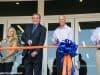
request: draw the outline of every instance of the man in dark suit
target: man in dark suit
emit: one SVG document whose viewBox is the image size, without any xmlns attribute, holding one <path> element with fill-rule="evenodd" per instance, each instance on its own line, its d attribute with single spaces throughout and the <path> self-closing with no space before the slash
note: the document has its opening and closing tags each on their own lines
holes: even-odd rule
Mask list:
<svg viewBox="0 0 100 75">
<path fill-rule="evenodd" d="M 33 24 L 31 25 L 26 25 L 26 27 L 22 36 L 22 40 L 25 44 L 25 46 L 36 46 L 43 45 L 45 41 L 46 33 L 46 28 L 44 27 L 40 24 L 41 16 L 38 14 L 33 14 L 32 19 Z M 33 69 L 34 71 L 34 75 L 41 75 L 42 71 L 42 64 L 43 50 L 44 49 L 41 48 L 37 49 L 25 50 L 23 51 L 24 61 L 23 59 L 24 67 L 24 75 L 33 75 Z"/>
</svg>

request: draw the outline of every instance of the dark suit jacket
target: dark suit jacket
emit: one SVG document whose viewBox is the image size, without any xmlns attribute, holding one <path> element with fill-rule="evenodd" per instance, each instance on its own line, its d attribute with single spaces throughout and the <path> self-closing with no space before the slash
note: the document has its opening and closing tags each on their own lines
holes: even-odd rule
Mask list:
<svg viewBox="0 0 100 75">
<path fill-rule="evenodd" d="M 22 39 L 21 37 L 22 40 L 25 44 L 25 46 L 28 46 L 27 42 L 28 40 L 32 40 L 32 46 L 35 46 L 44 45 L 45 40 L 46 36 L 46 28 L 44 27 L 40 24 L 39 26 L 38 24 L 38 26 L 32 34 L 33 25 L 26 25 L 24 32 L 22 35 Z M 38 54 L 35 58 L 39 57 L 40 59 L 42 57 L 43 53 L 43 49 L 42 48 L 40 49 L 35 49 L 38 53 Z M 23 52 L 23 56 L 27 56 L 28 50 L 24 50 Z M 38 58 L 38 60 L 39 60 L 39 59 Z"/>
</svg>

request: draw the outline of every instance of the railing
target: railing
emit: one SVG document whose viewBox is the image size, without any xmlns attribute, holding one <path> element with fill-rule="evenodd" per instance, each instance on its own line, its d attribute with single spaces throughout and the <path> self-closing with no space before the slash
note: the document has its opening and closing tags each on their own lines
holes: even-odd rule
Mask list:
<svg viewBox="0 0 100 75">
<path fill-rule="evenodd" d="M 0 50 L 28 50 L 38 48 L 57 48 L 59 46 L 52 46 L 54 45 L 48 46 L 44 45 L 46 46 L 27 46 L 15 47 L 4 47 L 0 48 Z M 78 48 L 100 48 L 100 46 L 96 46 L 90 45 L 92 46 L 89 45 L 87 46 L 78 46 Z M 23 73 L 21 72 L 20 72 L 21 74 Z M 65 69 L 65 71 L 66 71 L 66 70 Z M 4 72 L 4 74 L 5 74 L 5 73 Z"/>
</svg>

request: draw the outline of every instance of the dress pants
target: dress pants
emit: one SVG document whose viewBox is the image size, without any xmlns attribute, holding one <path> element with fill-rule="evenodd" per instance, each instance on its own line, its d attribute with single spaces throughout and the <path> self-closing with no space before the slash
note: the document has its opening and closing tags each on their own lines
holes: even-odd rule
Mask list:
<svg viewBox="0 0 100 75">
<path fill-rule="evenodd" d="M 28 56 L 24 58 L 24 75 L 33 75 L 33 73 L 34 73 L 34 75 L 42 75 L 42 58 L 41 59 L 38 59 L 38 57 L 37 58 L 33 58 L 31 56 Z M 34 71 L 34 72 L 33 72 Z"/>
<path fill-rule="evenodd" d="M 61 59 L 58 55 L 57 51 L 56 53 L 56 58 L 57 70 L 57 75 L 62 75 L 62 65 L 61 67 L 62 64 L 60 59 Z"/>
</svg>

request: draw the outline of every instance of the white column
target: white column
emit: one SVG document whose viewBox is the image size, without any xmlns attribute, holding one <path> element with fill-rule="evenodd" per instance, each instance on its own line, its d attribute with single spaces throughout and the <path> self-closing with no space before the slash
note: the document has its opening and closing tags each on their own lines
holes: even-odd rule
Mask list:
<svg viewBox="0 0 100 75">
<path fill-rule="evenodd" d="M 43 19 L 44 15 L 44 0 L 38 0 L 38 12 L 41 16 L 41 20 L 42 22 L 41 23 L 46 25 L 44 25 L 47 29 L 47 25 Z M 43 58 L 42 71 L 42 75 L 47 75 L 47 48 L 46 48 L 44 49 L 43 50 Z M 47 45 L 47 34 L 46 37 L 45 45 Z"/>
<path fill-rule="evenodd" d="M 79 27 L 79 24 L 77 20 L 75 20 L 75 27 L 74 25 L 75 29 L 75 41 L 78 45 L 78 35 L 79 29 L 78 31 Z M 75 58 L 75 68 L 76 66 L 75 71 L 75 75 L 79 75 L 79 57 L 77 55 Z M 77 54 L 79 52 L 77 49 Z M 75 18 L 74 17 L 74 19 L 75 19 Z"/>
<path fill-rule="evenodd" d="M 38 0 L 38 12 L 43 18 L 44 14 L 44 0 Z"/>
</svg>

